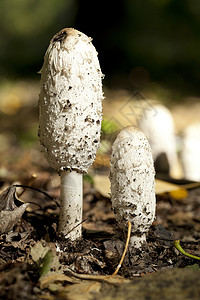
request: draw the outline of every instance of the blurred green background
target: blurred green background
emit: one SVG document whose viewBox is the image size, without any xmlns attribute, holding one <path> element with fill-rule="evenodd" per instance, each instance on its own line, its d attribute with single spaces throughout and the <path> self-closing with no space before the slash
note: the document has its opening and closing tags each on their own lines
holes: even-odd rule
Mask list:
<svg viewBox="0 0 200 300">
<path fill-rule="evenodd" d="M 199 95 L 200 91 L 200 5 L 199 0 L 126 0 L 113 1 L 103 0 L 99 1 L 82 0 L 0 0 L 0 154 L 0 182 L 4 182 L 6 177 L 11 181 L 33 171 L 48 169 L 48 165 L 41 152 L 37 136 L 38 126 L 38 110 L 37 105 L 40 86 L 40 76 L 37 72 L 42 68 L 44 54 L 53 35 L 63 28 L 68 27 L 73 27 L 93 38 L 93 43 L 99 54 L 99 59 L 102 71 L 105 75 L 103 86 L 106 99 L 103 103 L 104 119 L 110 127 L 113 120 L 120 122 L 120 128 L 130 125 L 122 113 L 122 109 L 126 103 L 126 112 L 130 115 L 129 107 L 130 99 L 134 110 L 131 115 L 137 118 L 142 106 L 139 99 L 155 99 L 170 107 L 178 134 L 190 123 L 199 121 L 200 109 Z M 104 147 L 109 154 L 111 142 L 109 139 L 109 144 Z M 135 124 L 133 119 L 131 124 Z"/>
<path fill-rule="evenodd" d="M 0 21 L 0 80 L 23 77 L 40 78 L 37 74 L 41 67 L 45 51 L 51 38 L 56 32 L 65 27 L 73 27 L 94 38 L 93 42 L 99 53 L 99 57 L 103 73 L 106 75 L 104 83 L 109 87 L 114 87 L 131 89 L 135 87 L 140 89 L 154 81 L 167 87 L 179 90 L 181 93 L 198 94 L 200 89 L 200 4 L 198 0 L 130 0 L 108 1 L 104 0 L 98 1 L 84 0 L 0 0 L 0 7 L 1 16 Z"/>
</svg>

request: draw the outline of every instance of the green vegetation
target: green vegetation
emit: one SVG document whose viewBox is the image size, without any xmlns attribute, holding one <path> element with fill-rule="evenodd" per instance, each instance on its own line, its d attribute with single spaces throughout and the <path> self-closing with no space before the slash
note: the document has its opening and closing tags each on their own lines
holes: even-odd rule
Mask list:
<svg viewBox="0 0 200 300">
<path fill-rule="evenodd" d="M 120 87 L 141 89 L 153 82 L 162 83 L 165 87 L 178 89 L 183 92 L 186 88 L 189 93 L 197 94 L 199 90 L 200 72 L 200 41 L 199 37 L 200 27 L 200 8 L 198 0 L 184 0 L 180 1 L 174 0 L 120 0 L 117 5 L 112 1 L 103 0 L 97 3 L 93 1 L 69 0 L 45 0 L 41 1 L 31 0 L 0 0 L 0 7 L 1 14 L 0 23 L 1 32 L 0 37 L 0 61 L 1 67 L 0 78 L 28 76 L 34 77 L 41 68 L 44 53 L 52 36 L 63 27 L 74 27 L 94 38 L 94 44 L 98 51 L 102 69 L 106 75 L 104 83 L 109 87 Z"/>
<path fill-rule="evenodd" d="M 29 0 L 0 0 L 0 7 L 1 14 L 0 23 L 1 32 L 0 39 L 0 54 L 1 76 L 14 75 L 32 75 L 40 70 L 44 54 L 50 39 L 54 33 L 71 23 L 75 11 L 75 7 L 74 5 L 76 1 L 70 0 L 45 0 L 41 1 Z"/>
</svg>

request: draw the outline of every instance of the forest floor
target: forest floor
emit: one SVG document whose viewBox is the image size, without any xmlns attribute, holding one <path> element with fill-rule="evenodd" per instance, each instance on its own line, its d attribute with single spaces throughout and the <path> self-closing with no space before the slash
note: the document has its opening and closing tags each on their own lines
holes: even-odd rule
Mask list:
<svg viewBox="0 0 200 300">
<path fill-rule="evenodd" d="M 73 300 L 86 299 L 187 299 L 200 299 L 199 260 L 183 255 L 174 246 L 174 240 L 180 240 L 182 246 L 186 252 L 200 257 L 200 187 L 185 189 L 182 195 L 168 191 L 156 194 L 157 204 L 156 219 L 152 225 L 146 242 L 140 250 L 127 251 L 124 261 L 117 275 L 113 276 L 122 256 L 126 241 L 126 234 L 118 228 L 112 211 L 109 193 L 102 192 L 103 188 L 99 189 L 95 182 L 95 178 L 102 175 L 102 181 L 109 172 L 108 153 L 101 153 L 88 175 L 84 177 L 83 232 L 83 239 L 76 243 L 70 243 L 59 236 L 57 232 L 59 213 L 59 200 L 60 178 L 48 166 L 40 150 L 37 140 L 37 110 L 31 101 L 25 103 L 22 97 L 17 98 L 23 87 L 22 82 L 13 92 L 2 96 L 16 100 L 15 107 L 0 103 L 1 117 L 0 152 L 1 156 L 0 179 L 1 192 L 0 197 L 0 299 L 51 299 L 69 299 Z M 122 112 L 124 105 L 120 111 L 121 119 L 117 118 L 117 113 L 110 118 L 109 110 L 112 106 L 111 99 L 106 110 L 108 119 L 116 119 L 123 125 L 128 121 L 125 117 L 130 106 L 126 106 L 126 110 Z M 185 107 L 181 106 L 179 115 L 177 104 L 173 111 L 174 115 L 180 116 Z M 33 93 L 38 88 L 25 85 L 25 90 Z M 184 127 L 177 121 L 179 131 Z M 122 102 L 118 93 L 119 106 Z M 186 100 L 185 112 L 189 106 Z M 178 184 L 186 184 L 181 179 Z M 125 94 L 126 103 L 130 102 Z"/>
</svg>

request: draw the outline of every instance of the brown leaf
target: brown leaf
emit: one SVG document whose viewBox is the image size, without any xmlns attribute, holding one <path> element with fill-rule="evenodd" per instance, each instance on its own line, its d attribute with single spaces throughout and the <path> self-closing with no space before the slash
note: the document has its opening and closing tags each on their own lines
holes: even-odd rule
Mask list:
<svg viewBox="0 0 200 300">
<path fill-rule="evenodd" d="M 103 285 L 99 282 L 91 282 L 85 281 L 75 285 L 67 285 L 66 287 L 62 288 L 58 294 L 60 296 L 64 298 L 64 299 L 73 300 L 84 300 L 95 299 L 95 295 L 96 295 L 99 293 L 102 286 Z"/>
<path fill-rule="evenodd" d="M 52 283 L 56 284 L 55 283 L 63 282 L 62 283 L 64 282 L 71 283 L 76 283 L 80 282 L 80 279 L 79 279 L 72 277 L 67 276 L 63 274 L 55 274 L 51 275 L 47 277 L 46 277 L 40 281 L 40 288 L 43 289 L 48 288 Z M 57 287 L 60 288 L 60 286 Z"/>
<path fill-rule="evenodd" d="M 54 282 L 54 278 L 58 278 L 55 276 L 60 275 L 62 275 L 63 271 L 63 267 L 60 263 L 59 258 L 56 251 L 55 246 L 53 243 L 46 243 L 43 241 L 38 241 L 31 249 L 31 254 L 33 261 L 37 263 L 39 272 L 40 274 L 40 282 L 46 286 L 46 283 L 48 286 L 48 279 L 47 282 L 43 279 L 47 278 L 50 278 L 50 284 Z"/>
<path fill-rule="evenodd" d="M 157 179 L 156 180 L 156 185 L 155 190 L 157 195 L 158 194 L 170 193 L 170 195 L 174 198 L 178 200 L 179 199 L 183 199 L 187 197 L 187 190 L 183 187 L 179 185 L 165 181 Z"/>
<path fill-rule="evenodd" d="M 0 216 L 0 234 L 2 234 L 6 232 L 9 232 L 14 226 L 22 216 L 29 204 L 27 203 L 25 204 L 24 204 L 19 207 L 18 207 L 12 211 L 1 211 Z"/>
<path fill-rule="evenodd" d="M 10 231 L 22 216 L 29 204 L 27 203 L 24 204 L 19 207 L 15 205 L 14 201 L 16 198 L 15 194 L 16 190 L 16 186 L 10 186 L 5 191 L 4 190 L 0 196 L 0 234 L 2 234 Z"/>
<path fill-rule="evenodd" d="M 11 186 L 6 189 L 6 190 L 1 193 L 0 198 L 0 211 L 4 210 L 7 211 L 11 211 L 15 209 L 17 207 L 14 202 L 15 196 L 16 188 L 15 186 Z"/>
</svg>

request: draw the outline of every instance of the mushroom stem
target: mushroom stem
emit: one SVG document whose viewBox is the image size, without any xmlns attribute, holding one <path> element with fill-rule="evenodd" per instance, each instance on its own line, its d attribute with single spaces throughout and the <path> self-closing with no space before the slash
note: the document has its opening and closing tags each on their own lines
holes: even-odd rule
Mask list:
<svg viewBox="0 0 200 300">
<path fill-rule="evenodd" d="M 129 246 L 130 250 L 132 248 L 137 248 L 142 245 L 142 244 L 146 242 L 146 234 L 142 234 L 141 236 L 134 235 L 134 232 L 133 234 L 130 238 Z"/>
<path fill-rule="evenodd" d="M 82 220 L 82 207 L 83 191 L 82 174 L 78 173 L 75 171 L 68 172 L 64 170 L 61 174 L 61 180 L 60 203 L 60 211 L 59 232 L 66 238 L 68 238 L 73 241 L 81 238 L 82 232 L 82 228 L 81 224 Z"/>
</svg>

